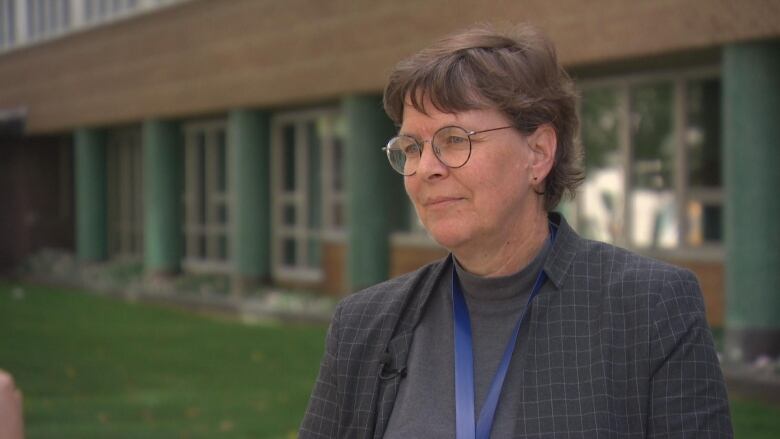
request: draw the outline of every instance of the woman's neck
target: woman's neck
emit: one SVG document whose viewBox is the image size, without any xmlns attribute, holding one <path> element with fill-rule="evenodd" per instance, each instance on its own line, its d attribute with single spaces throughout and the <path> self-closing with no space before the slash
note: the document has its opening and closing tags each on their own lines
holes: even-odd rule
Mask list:
<svg viewBox="0 0 780 439">
<path fill-rule="evenodd" d="M 549 228 L 546 212 L 541 212 L 524 221 L 518 221 L 511 230 L 500 233 L 493 239 L 486 238 L 475 240 L 477 242 L 459 249 L 453 249 L 453 253 L 462 267 L 470 273 L 484 277 L 494 277 L 510 275 L 519 271 L 529 264 L 542 248 L 549 234 Z"/>
</svg>

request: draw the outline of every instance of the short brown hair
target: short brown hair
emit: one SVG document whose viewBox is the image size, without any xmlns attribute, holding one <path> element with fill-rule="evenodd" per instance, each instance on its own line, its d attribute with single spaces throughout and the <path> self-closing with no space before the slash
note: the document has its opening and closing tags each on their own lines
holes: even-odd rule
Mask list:
<svg viewBox="0 0 780 439">
<path fill-rule="evenodd" d="M 402 122 L 404 105 L 407 101 L 416 109 L 426 115 L 424 104 L 427 98 L 440 111 L 452 113 L 477 109 L 495 108 L 507 115 L 517 129 L 524 134 L 532 134 L 541 124 L 550 124 L 557 133 L 557 147 L 553 166 L 545 181 L 544 204 L 546 211 L 554 209 L 566 192 L 573 198 L 576 188 L 584 178 L 582 167 L 582 149 L 577 138 L 579 121 L 576 110 L 576 93 L 571 79 L 558 62 L 554 45 L 546 36 L 532 26 L 519 25 L 508 33 L 501 33 L 486 24 L 453 34 L 400 62 L 392 72 L 384 92 L 384 107 L 387 114 L 399 127 Z"/>
</svg>

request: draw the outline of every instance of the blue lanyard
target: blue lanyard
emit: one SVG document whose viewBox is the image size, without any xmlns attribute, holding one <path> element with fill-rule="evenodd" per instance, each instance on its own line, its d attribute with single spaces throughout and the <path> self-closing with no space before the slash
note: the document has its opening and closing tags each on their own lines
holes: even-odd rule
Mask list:
<svg viewBox="0 0 780 439">
<path fill-rule="evenodd" d="M 543 269 L 540 270 L 525 307 L 515 326 L 491 385 L 478 419 L 476 423 L 474 417 L 475 410 L 474 379 L 472 335 L 469 313 L 460 285 L 455 266 L 452 270 L 452 292 L 454 323 L 455 355 L 456 413 L 456 439 L 488 439 L 490 434 L 499 398 L 524 317 L 533 299 L 538 293 L 547 277 Z M 554 242 L 556 231 L 551 225 L 550 232 L 550 241 Z"/>
</svg>

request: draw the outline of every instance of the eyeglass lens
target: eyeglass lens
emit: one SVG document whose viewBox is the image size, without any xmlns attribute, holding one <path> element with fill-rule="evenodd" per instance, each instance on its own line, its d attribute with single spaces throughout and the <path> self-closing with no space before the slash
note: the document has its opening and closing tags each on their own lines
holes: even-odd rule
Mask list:
<svg viewBox="0 0 780 439">
<path fill-rule="evenodd" d="M 444 165 L 454 168 L 461 167 L 468 161 L 471 150 L 470 139 L 466 130 L 459 127 L 450 126 L 439 129 L 434 135 L 431 141 L 433 151 L 436 156 Z M 403 175 L 413 175 L 417 170 L 422 154 L 423 147 L 419 141 L 409 136 L 403 135 L 391 139 L 387 146 L 387 155 L 391 165 L 395 170 Z"/>
</svg>

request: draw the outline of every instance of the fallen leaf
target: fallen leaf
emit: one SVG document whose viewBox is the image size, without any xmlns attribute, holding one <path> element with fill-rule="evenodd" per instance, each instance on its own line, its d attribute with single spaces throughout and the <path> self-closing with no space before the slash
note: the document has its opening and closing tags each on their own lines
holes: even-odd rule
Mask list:
<svg viewBox="0 0 780 439">
<path fill-rule="evenodd" d="M 234 426 L 234 422 L 231 420 L 223 420 L 220 424 L 218 429 L 222 432 L 229 432 L 233 430 Z"/>
</svg>

